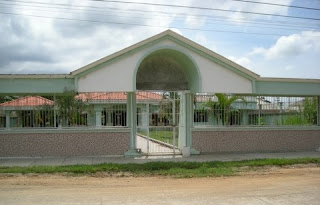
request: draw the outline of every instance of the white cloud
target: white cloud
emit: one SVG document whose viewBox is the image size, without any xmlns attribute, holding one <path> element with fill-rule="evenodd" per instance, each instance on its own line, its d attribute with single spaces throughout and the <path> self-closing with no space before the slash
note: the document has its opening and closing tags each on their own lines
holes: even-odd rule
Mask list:
<svg viewBox="0 0 320 205">
<path fill-rule="evenodd" d="M 206 29 L 218 29 L 214 21 L 207 17 L 196 18 L 191 15 L 202 15 L 219 16 L 221 20 L 265 19 L 270 17 L 254 15 L 244 15 L 238 12 L 234 13 L 177 8 L 151 6 L 145 7 L 133 4 L 122 4 L 88 1 L 68 0 L 72 5 L 69 10 L 57 10 L 49 12 L 49 8 L 35 8 L 31 10 L 13 7 L 12 11 L 19 13 L 68 18 L 143 24 L 161 27 L 144 27 L 125 25 L 106 24 L 89 22 L 65 21 L 52 19 L 32 18 L 20 16 L 1 16 L 0 27 L 0 73 L 67 73 L 146 38 L 172 27 L 194 27 L 198 28 L 202 26 Z M 246 55 L 239 57 L 231 57 L 235 62 L 259 72 L 258 68 L 267 67 L 269 60 L 289 59 L 293 56 L 304 56 L 312 51 L 315 55 L 319 54 L 320 46 L 320 39 L 301 37 L 305 35 L 319 35 L 319 32 L 307 32 L 299 34 L 281 37 L 273 46 L 255 48 Z M 228 0 L 224 1 L 216 0 L 208 1 L 184 0 L 182 5 L 189 6 L 208 7 L 212 8 L 259 12 L 284 15 L 288 14 L 288 8 L 245 3 Z M 189 32 L 182 29 L 171 29 L 180 34 L 185 34 L 191 39 L 212 50 L 227 54 L 226 44 L 232 45 L 234 41 L 223 42 L 214 37 L 220 34 L 215 33 L 196 31 Z M 103 12 L 91 12 L 87 9 L 79 10 L 70 10 L 80 5 L 100 7 L 111 7 L 115 9 L 103 9 Z M 181 2 L 170 2 L 166 0 L 153 0 L 149 3 L 182 4 Z M 142 13 L 131 11 L 141 9 L 155 13 L 146 12 Z M 284 0 L 282 4 L 290 4 L 293 0 Z M 294 72 L 298 66 L 294 66 L 287 71 Z M 47 0 L 48 4 L 57 2 L 52 0 Z M 191 14 L 183 17 L 179 13 Z M 257 62 L 257 58 L 264 58 L 262 60 Z M 166 15 L 160 12 L 166 12 L 171 14 Z M 261 66 L 262 61 L 266 64 Z"/>
<path fill-rule="evenodd" d="M 238 58 L 233 56 L 229 56 L 228 59 L 229 59 L 246 68 L 252 67 L 251 66 L 251 60 L 249 58 L 245 57 L 240 57 Z"/>
<path fill-rule="evenodd" d="M 288 7 L 270 6 L 271 5 L 259 4 L 251 4 L 243 2 L 235 2 L 230 0 L 224 1 L 216 0 L 214 1 L 213 2 L 214 8 L 218 7 L 217 8 L 233 10 L 238 11 L 238 12 L 229 13 L 223 12 L 215 12 L 219 15 L 224 15 L 228 18 L 232 20 L 237 20 L 237 21 L 241 20 L 252 19 L 269 19 L 272 17 L 268 16 L 262 15 L 247 14 L 241 13 L 241 11 L 245 11 L 259 13 L 277 14 L 286 15 L 288 14 Z M 291 4 L 293 0 L 281 0 L 281 4 L 287 5 Z M 272 3 L 278 3 L 278 0 L 270 0 L 267 2 Z"/>
<path fill-rule="evenodd" d="M 216 52 L 217 50 L 217 46 L 216 48 L 215 42 L 214 42 L 207 38 L 208 37 L 203 34 L 203 33 L 198 32 L 193 36 L 193 40 L 199 44 L 207 48 Z"/>
<path fill-rule="evenodd" d="M 165 30 L 170 27 L 173 17 L 159 19 L 155 18 L 144 18 L 134 19 L 134 23 L 150 25 L 160 25 L 163 27 L 147 27 L 120 25 L 73 21 L 38 18 L 33 18 L 22 16 L 3 16 L 0 23 L 0 62 L 0 73 L 67 73 L 112 53 Z M 124 22 L 128 22 L 138 15 L 129 12 L 125 15 L 120 16 L 106 17 L 97 15 L 93 15 L 85 10 L 80 10 L 75 13 L 59 12 L 47 12 L 28 10 L 21 12 L 21 8 L 12 7 L 12 11 L 19 13 L 40 15 L 40 16 L 63 17 L 78 19 L 87 19 L 105 21 Z M 136 5 L 111 5 L 115 7 L 135 9 Z M 77 1 L 72 1 L 76 5 L 81 4 Z M 156 9 L 155 7 L 149 7 L 150 11 Z M 100 5 L 106 6 L 105 3 Z"/>
<path fill-rule="evenodd" d="M 320 70 L 318 66 L 320 55 L 320 32 L 316 31 L 305 31 L 298 34 L 294 34 L 278 38 L 275 43 L 267 48 L 261 47 L 256 47 L 246 54 L 239 57 L 230 56 L 229 58 L 241 65 L 248 67 L 262 76 L 279 77 L 309 78 L 320 78 Z"/>
<path fill-rule="evenodd" d="M 193 16 L 187 16 L 185 19 L 185 24 L 190 28 L 200 28 L 205 25 L 206 21 L 206 18 L 202 17 L 204 18 L 201 18 Z"/>
<path fill-rule="evenodd" d="M 283 36 L 279 38 L 275 44 L 268 48 L 263 48 L 261 47 L 255 48 L 248 54 L 249 56 L 262 54 L 265 58 L 269 60 L 278 59 L 285 59 L 295 57 L 301 55 L 306 52 L 311 51 L 317 52 L 320 48 L 320 32 L 314 31 L 306 31 L 299 34 L 295 34 L 287 36 Z"/>
</svg>

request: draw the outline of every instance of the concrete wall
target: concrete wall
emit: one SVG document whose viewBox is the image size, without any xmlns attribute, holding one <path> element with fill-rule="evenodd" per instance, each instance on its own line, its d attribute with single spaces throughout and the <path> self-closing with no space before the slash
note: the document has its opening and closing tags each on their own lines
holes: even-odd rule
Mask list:
<svg viewBox="0 0 320 205">
<path fill-rule="evenodd" d="M 166 39 L 156 43 L 154 43 L 144 48 L 118 58 L 111 62 L 104 63 L 98 66 L 96 70 L 83 76 L 78 79 L 78 92 L 95 92 L 134 91 L 135 83 L 135 69 L 138 68 L 141 61 L 150 53 L 160 49 L 175 49 L 185 54 L 193 59 L 194 63 L 198 65 L 201 79 L 201 89 L 196 92 L 207 92 L 230 93 L 252 93 L 252 82 L 236 73 L 202 56 L 197 53 L 178 44 L 170 40 Z"/>
<path fill-rule="evenodd" d="M 15 157 L 54 156 L 82 156 L 105 155 L 123 155 L 129 148 L 129 132 L 73 132 L 67 131 L 69 132 L 45 133 L 0 133 L 0 157 Z"/>
<path fill-rule="evenodd" d="M 320 130 L 293 130 L 295 129 L 287 130 L 271 130 L 245 130 L 223 131 L 192 131 L 192 147 L 202 153 L 237 152 L 277 152 L 300 151 L 316 151 L 320 146 Z"/>
</svg>

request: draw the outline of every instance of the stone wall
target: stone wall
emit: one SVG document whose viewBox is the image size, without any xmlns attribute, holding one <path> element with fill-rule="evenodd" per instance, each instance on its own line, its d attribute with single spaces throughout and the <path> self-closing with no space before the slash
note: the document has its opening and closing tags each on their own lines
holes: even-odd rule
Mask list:
<svg viewBox="0 0 320 205">
<path fill-rule="evenodd" d="M 68 132 L 66 133 L 61 132 L 57 133 L 0 133 L 0 157 L 24 157 L 47 156 L 83 156 L 106 155 L 123 155 L 129 148 L 129 132 L 78 132 L 72 133 Z"/>
<path fill-rule="evenodd" d="M 192 147 L 202 153 L 243 152 L 280 152 L 303 151 L 315 151 L 320 148 L 320 130 L 245 130 L 223 131 L 216 130 L 218 131 L 192 131 Z"/>
</svg>

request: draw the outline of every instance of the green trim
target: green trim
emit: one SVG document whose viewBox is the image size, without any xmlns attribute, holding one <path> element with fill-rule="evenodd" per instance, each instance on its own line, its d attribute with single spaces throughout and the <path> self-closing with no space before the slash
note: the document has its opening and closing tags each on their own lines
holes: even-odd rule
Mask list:
<svg viewBox="0 0 320 205">
<path fill-rule="evenodd" d="M 66 90 L 75 90 L 75 86 L 74 79 L 72 78 L 18 78 L 9 78 L 5 79 L 1 79 L 0 82 L 0 93 L 1 95 L 10 94 L 10 95 L 15 94 L 47 94 L 62 93 Z"/>
<path fill-rule="evenodd" d="M 300 130 L 319 130 L 320 132 L 320 127 L 316 126 L 308 126 L 302 127 L 303 126 L 298 126 L 296 127 L 210 127 L 202 127 L 192 128 L 191 131 L 264 131 L 269 130 L 267 131 L 274 130 L 286 130 L 290 131 L 295 130 L 299 131 Z"/>
<path fill-rule="evenodd" d="M 221 60 L 214 57 L 197 48 L 182 41 L 170 35 L 166 35 L 157 39 L 144 44 L 126 52 L 95 66 L 75 75 L 75 76 L 79 78 L 90 73 L 110 64 L 123 58 L 135 52 L 137 52 L 147 47 L 149 47 L 161 41 L 166 40 L 171 40 L 179 45 L 192 51 L 203 57 L 208 59 L 220 65 L 224 68 L 228 69 L 252 81 L 256 79 L 256 78 L 226 63 Z M 133 90 L 136 91 L 136 74 L 139 67 L 143 59 L 145 58 L 153 52 L 162 49 L 169 49 L 177 51 L 182 53 L 188 57 L 194 64 L 197 70 L 199 78 L 199 83 L 197 91 L 201 91 L 201 87 L 202 83 L 201 78 L 201 74 L 195 60 L 188 54 L 187 54 L 180 49 L 176 47 L 170 46 L 159 46 L 148 51 L 140 58 L 136 65 L 133 76 L 134 80 Z"/>
<path fill-rule="evenodd" d="M 40 129 L 32 128 L 11 128 L 10 131 L 3 129 L 2 131 L 0 128 L 0 135 L 3 134 L 10 134 L 29 133 L 44 133 L 42 134 L 49 133 L 99 133 L 104 132 L 102 133 L 109 132 L 113 133 L 112 132 L 116 133 L 121 132 L 130 132 L 130 129 L 128 128 L 102 128 L 98 129 L 94 128 L 61 128 L 63 129 L 55 128 L 50 129 L 48 128 L 42 128 L 44 129 L 38 128 Z"/>
<path fill-rule="evenodd" d="M 74 79 L 74 83 L 75 91 L 79 92 L 78 91 L 78 77 L 75 77 Z"/>
<path fill-rule="evenodd" d="M 250 80 L 255 80 L 256 78 L 247 74 L 236 68 L 226 63 L 221 60 L 214 57 L 198 49 L 193 46 L 186 43 L 178 39 L 171 36 L 168 36 L 170 40 L 171 40 L 176 43 L 188 49 L 193 51 L 201 56 L 206 58 L 220 65 L 224 68 L 226 68 Z"/>
<path fill-rule="evenodd" d="M 265 95 L 272 95 L 293 96 L 319 96 L 320 94 L 320 83 L 306 82 L 289 82 L 261 81 L 257 81 L 256 84 L 256 94 Z"/>
<path fill-rule="evenodd" d="M 75 78 L 72 75 L 68 74 L 0 74 L 0 79 L 33 79 L 48 79 L 46 78 L 55 79 L 60 79 L 71 78 Z"/>
<path fill-rule="evenodd" d="M 122 56 L 118 56 L 107 61 L 93 67 L 80 73 L 74 76 L 78 79 L 90 73 L 100 69 L 113 63 L 119 60 L 125 56 L 120 55 Z"/>
<path fill-rule="evenodd" d="M 256 93 L 256 80 L 252 80 L 252 93 Z"/>
<path fill-rule="evenodd" d="M 75 75 L 76 77 L 80 78 L 86 75 L 103 67 L 111 64 L 122 59 L 123 58 L 135 52 L 137 52 L 142 49 L 152 45 L 161 41 L 165 37 L 161 37 L 163 38 L 160 38 L 151 42 L 144 44 L 138 47 L 128 51 L 129 52 L 124 53 L 106 61 L 93 67 Z"/>
</svg>

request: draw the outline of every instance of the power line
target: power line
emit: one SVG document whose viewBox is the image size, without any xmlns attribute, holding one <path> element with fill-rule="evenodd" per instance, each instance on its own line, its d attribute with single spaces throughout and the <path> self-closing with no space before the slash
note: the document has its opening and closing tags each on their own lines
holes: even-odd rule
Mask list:
<svg viewBox="0 0 320 205">
<path fill-rule="evenodd" d="M 10 15 L 19 16 L 24 16 L 40 18 L 52 19 L 63 20 L 76 21 L 87 22 L 100 23 L 107 24 L 126 25 L 135 26 L 148 27 L 165 28 L 169 28 L 166 26 L 157 25 L 153 25 L 134 23 L 114 22 L 112 21 L 104 21 L 92 20 L 78 19 L 59 17 L 53 17 L 36 15 L 24 14 L 13 13 L 7 12 L 0 12 L 0 14 Z M 265 33 L 251 32 L 231 31 L 226 30 L 206 29 L 193 28 L 183 27 L 169 27 L 171 28 L 185 30 L 201 31 L 212 32 L 231 33 L 243 34 L 256 35 L 275 36 L 282 36 L 286 34 L 277 34 Z M 302 34 L 302 37 L 319 37 L 317 36 L 303 36 Z"/>
<path fill-rule="evenodd" d="M 267 24 L 260 24 L 262 25 L 261 27 L 259 23 L 255 23 L 259 25 L 245 25 L 246 27 L 259 28 L 268 28 L 272 29 L 289 30 L 300 30 L 304 28 L 307 28 L 318 29 L 320 28 L 312 27 L 294 27 L 286 26 L 284 27 L 281 25 L 277 25 L 280 26 L 282 26 L 281 28 L 277 27 L 272 27 L 272 25 L 275 26 L 278 26 L 272 24 L 270 26 Z M 34 8 L 26 8 L 28 9 L 24 9 L 24 11 L 28 10 L 29 11 L 39 11 L 58 12 L 62 12 L 60 11 L 54 10 L 50 10 L 44 9 L 46 10 Z M 146 17 L 136 16 L 127 16 L 117 15 L 117 17 L 128 18 L 143 19 L 147 19 Z M 116 15 L 112 14 L 106 14 L 92 13 L 89 15 L 94 15 L 108 17 L 113 17 Z M 70 13 L 76 14 L 80 14 L 82 13 L 72 11 L 68 11 L 68 15 Z M 166 20 L 169 18 L 152 18 L 155 20 Z M 229 20 L 219 19 L 215 19 L 215 21 L 229 22 L 227 21 Z M 211 22 L 206 22 L 206 24 L 217 25 L 223 25 Z M 222 26 L 233 26 L 231 25 L 225 25 L 225 24 Z M 16 5 L 19 6 L 26 6 L 24 5 Z M 68 8 L 64 8 L 62 9 L 66 9 Z M 239 21 L 242 23 L 244 22 Z M 9 5 L 4 5 L 7 6 Z M 285 28 L 288 27 L 290 28 Z"/>
<path fill-rule="evenodd" d="M 315 10 L 319 11 L 320 9 L 320 8 L 303 7 L 301 6 L 292 5 L 288 5 L 273 3 L 265 2 L 261 2 L 246 0 L 231 0 L 234 1 L 247 3 L 260 4 L 269 5 L 276 6 L 287 7 L 301 9 L 311 10 Z"/>
<path fill-rule="evenodd" d="M 310 20 L 319 21 L 320 19 L 318 18 L 307 17 L 297 16 L 285 15 L 256 12 L 244 11 L 240 11 L 228 9 L 224 9 L 212 8 L 205 7 L 187 6 L 179 5 L 167 4 L 153 3 L 141 2 L 137 2 L 114 0 L 87 0 L 89 1 L 111 3 L 131 4 L 143 5 L 154 6 L 173 7 L 176 8 L 185 8 L 192 9 L 207 10 L 214 11 L 229 12 L 236 13 L 236 12 L 240 13 L 257 15 L 270 16 L 288 18 L 299 19 Z M 43 2 L 28 1 L 30 2 L 24 1 L 18 1 L 18 0 L 14 2 L 34 3 L 41 4 L 47 4 Z M 11 0 L 1 0 L 3 1 L 7 1 L 11 2 Z"/>
<path fill-rule="evenodd" d="M 213 19 L 211 20 L 220 21 L 216 19 L 220 19 L 221 22 L 222 21 L 235 22 L 242 23 L 246 23 L 267 25 L 271 25 L 287 27 L 313 28 L 317 29 L 319 29 L 311 26 L 306 26 L 304 23 L 303 25 L 297 24 L 291 24 L 294 22 L 280 21 L 272 21 L 264 20 L 260 19 L 259 22 L 254 21 L 242 20 L 235 20 L 227 19 L 223 16 L 214 16 L 202 14 L 198 14 L 182 13 L 181 12 L 172 14 L 172 12 L 154 11 L 145 10 L 137 9 L 129 9 L 123 10 L 119 8 L 115 7 L 105 7 L 89 6 L 62 4 L 54 4 L 41 2 L 37 2 L 37 4 L 51 5 L 52 6 L 30 5 L 20 4 L 16 4 L 18 2 L 23 3 L 27 3 L 32 4 L 31 2 L 19 1 L 15 1 L 15 4 L 13 4 L 10 2 L 4 3 L 0 3 L 0 4 L 9 5 L 21 6 L 32 7 L 49 8 L 62 9 L 75 10 L 88 11 L 101 12 L 105 12 L 104 10 L 99 10 L 101 9 L 106 9 L 110 10 L 114 13 L 114 10 L 119 10 L 128 13 L 128 11 L 139 12 L 143 12 L 142 14 L 148 13 L 152 13 L 156 12 L 160 14 L 164 14 L 167 18 L 169 14 L 172 18 L 173 17 L 177 16 L 175 15 L 182 16 L 203 17 Z M 53 7 L 52 5 L 63 6 L 68 8 L 58 7 Z M 247 19 L 245 18 L 238 18 L 241 19 Z M 78 8 L 73 8 L 73 7 L 77 7 Z M 5 1 L 7 0 L 3 0 L 1 1 Z M 72 6 L 72 8 L 69 7 Z"/>
<path fill-rule="evenodd" d="M 130 4 L 144 5 L 155 6 L 171 7 L 180 8 L 184 8 L 193 9 L 206 10 L 217 11 L 230 12 L 235 13 L 235 12 L 247 14 L 261 15 L 266 16 L 282 17 L 287 18 L 302 19 L 309 20 L 313 20 L 318 21 L 320 20 L 319 18 L 305 17 L 299 16 L 285 15 L 275 14 L 256 12 L 244 11 L 240 11 L 228 9 L 221 9 L 205 7 L 187 6 L 180 5 L 166 4 L 155 3 L 139 2 L 124 1 L 106 0 L 90 0 L 88 1 L 105 2 L 113 3 Z"/>
</svg>

